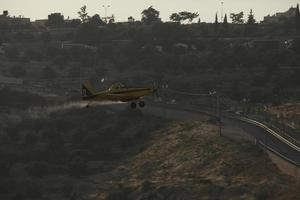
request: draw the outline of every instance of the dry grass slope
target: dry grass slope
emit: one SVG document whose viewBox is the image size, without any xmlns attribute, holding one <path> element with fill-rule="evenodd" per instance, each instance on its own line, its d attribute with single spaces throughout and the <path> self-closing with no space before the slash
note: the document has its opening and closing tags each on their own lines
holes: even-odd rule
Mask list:
<svg viewBox="0 0 300 200">
<path fill-rule="evenodd" d="M 277 168 L 271 162 L 267 156 L 257 147 L 247 143 L 237 144 L 233 144 L 225 139 L 218 136 L 216 127 L 212 125 L 201 123 L 193 123 L 189 124 L 181 123 L 175 123 L 165 130 L 158 131 L 151 141 L 152 145 L 131 160 L 129 164 L 120 168 L 128 173 L 128 177 L 116 182 L 117 188 L 108 195 L 107 199 L 145 199 L 179 199 L 269 199 L 299 199 L 300 195 L 299 190 L 300 184 L 291 178 L 281 174 Z"/>
</svg>

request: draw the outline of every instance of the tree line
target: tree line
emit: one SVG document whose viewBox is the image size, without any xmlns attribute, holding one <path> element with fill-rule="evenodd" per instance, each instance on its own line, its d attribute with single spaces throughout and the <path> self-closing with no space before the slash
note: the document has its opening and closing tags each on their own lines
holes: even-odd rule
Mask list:
<svg viewBox="0 0 300 200">
<path fill-rule="evenodd" d="M 87 5 L 83 5 L 78 12 L 79 17 L 82 23 L 92 22 L 98 25 L 104 25 L 107 23 L 114 23 L 114 18 L 106 22 L 102 19 L 98 13 L 90 17 L 87 12 Z M 170 21 L 175 22 L 182 23 L 187 21 L 191 23 L 198 18 L 198 23 L 202 22 L 201 21 L 199 13 L 197 12 L 181 11 L 183 12 L 173 13 L 169 16 Z M 160 12 L 151 6 L 149 8 L 145 9 L 141 12 L 142 17 L 141 18 L 141 22 L 148 24 L 158 22 L 162 22 L 160 16 Z M 254 13 L 252 9 L 251 9 L 249 14 L 247 20 L 243 19 L 245 15 L 243 11 L 236 13 L 230 13 L 229 17 L 230 17 L 232 24 L 253 24 L 257 23 L 254 17 Z M 60 17 L 55 18 L 53 14 L 48 17 L 49 23 L 47 24 L 62 24 L 62 18 Z M 296 25 L 299 27 L 300 20 L 299 9 L 299 5 L 297 5 L 295 16 Z M 221 19 L 224 23 L 228 23 L 227 13 L 223 19 Z M 136 20 L 131 16 L 127 18 L 129 22 L 133 22 Z M 218 22 L 219 23 L 217 13 L 215 23 Z"/>
</svg>

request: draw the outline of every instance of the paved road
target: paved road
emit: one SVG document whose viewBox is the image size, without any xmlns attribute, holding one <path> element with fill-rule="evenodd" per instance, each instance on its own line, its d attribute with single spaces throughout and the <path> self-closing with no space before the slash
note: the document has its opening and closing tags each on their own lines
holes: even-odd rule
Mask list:
<svg viewBox="0 0 300 200">
<path fill-rule="evenodd" d="M 229 117 L 223 117 L 223 125 L 224 137 L 227 134 L 231 134 L 235 131 L 247 138 L 246 133 L 250 139 L 254 140 L 254 138 L 263 145 L 264 145 L 275 153 L 286 159 L 288 161 L 300 167 L 300 152 L 291 147 L 274 136 L 264 129 L 253 124 L 247 123 L 240 120 Z M 212 117 L 204 111 L 198 110 L 194 108 L 188 108 L 183 106 L 175 105 L 153 105 L 148 107 L 143 111 L 145 112 L 153 114 L 162 116 L 168 118 L 182 120 L 186 120 L 190 121 L 191 120 L 204 119 L 208 119 Z"/>
<path fill-rule="evenodd" d="M 255 138 L 263 144 L 270 148 L 270 150 L 276 151 L 273 153 L 278 153 L 286 159 L 291 162 L 292 162 L 300 167 L 300 152 L 291 147 L 287 144 L 275 137 L 264 129 L 253 124 L 251 124 L 241 121 L 237 119 L 230 119 L 226 118 L 225 120 L 224 118 L 225 123 L 228 123 L 234 126 L 236 126 L 240 127 L 247 133 Z"/>
</svg>

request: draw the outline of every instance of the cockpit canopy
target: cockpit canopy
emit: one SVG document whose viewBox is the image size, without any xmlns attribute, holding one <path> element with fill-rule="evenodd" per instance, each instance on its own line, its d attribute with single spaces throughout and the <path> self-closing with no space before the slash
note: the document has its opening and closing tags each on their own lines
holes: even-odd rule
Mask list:
<svg viewBox="0 0 300 200">
<path fill-rule="evenodd" d="M 109 89 L 109 91 L 114 91 L 119 90 L 124 88 L 126 87 L 122 84 L 120 83 L 116 83 L 112 85 L 111 86 Z"/>
</svg>

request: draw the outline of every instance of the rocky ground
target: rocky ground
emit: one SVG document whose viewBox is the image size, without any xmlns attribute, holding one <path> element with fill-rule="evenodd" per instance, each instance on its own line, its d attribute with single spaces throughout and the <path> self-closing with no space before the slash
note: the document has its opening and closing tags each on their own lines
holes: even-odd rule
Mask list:
<svg viewBox="0 0 300 200">
<path fill-rule="evenodd" d="M 216 126 L 205 123 L 196 122 L 194 123 L 175 123 L 171 125 L 166 129 L 157 131 L 150 142 L 149 147 L 140 152 L 138 155 L 119 166 L 112 172 L 113 178 L 106 183 L 110 185 L 109 192 L 104 190 L 98 192 L 96 196 L 100 199 L 190 199 L 300 199 L 299 182 L 290 177 L 281 174 L 265 153 L 257 147 L 245 142 L 233 144 L 232 142 L 218 136 Z"/>
<path fill-rule="evenodd" d="M 291 127 L 298 129 L 300 129 L 300 103 L 294 103 L 290 104 L 285 104 L 280 106 L 276 106 L 268 108 L 267 112 L 272 115 L 284 122 Z"/>
</svg>

